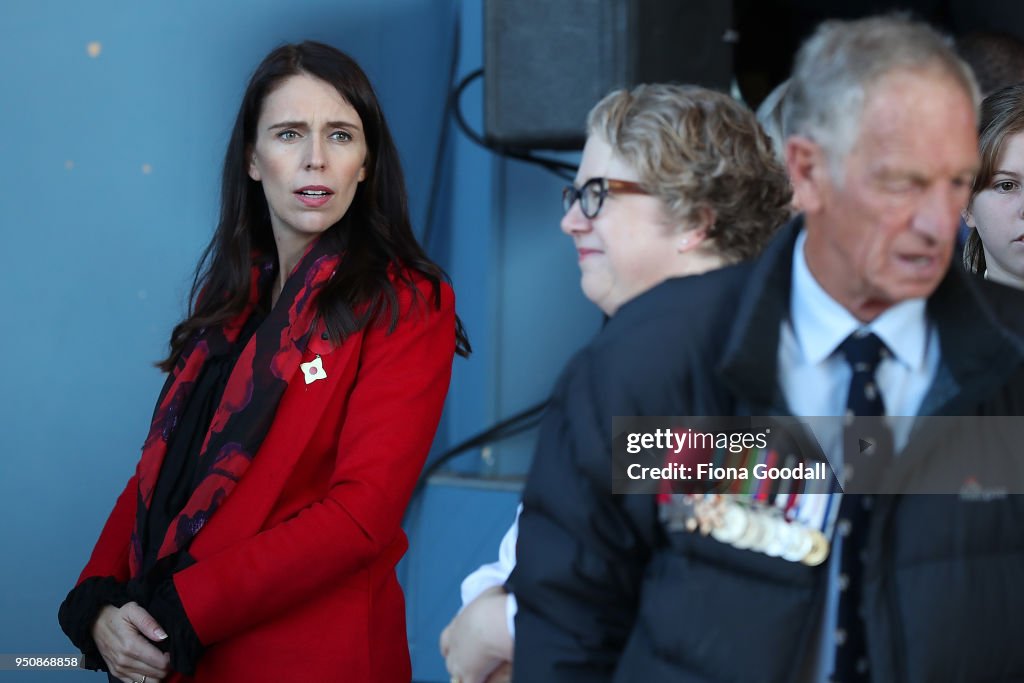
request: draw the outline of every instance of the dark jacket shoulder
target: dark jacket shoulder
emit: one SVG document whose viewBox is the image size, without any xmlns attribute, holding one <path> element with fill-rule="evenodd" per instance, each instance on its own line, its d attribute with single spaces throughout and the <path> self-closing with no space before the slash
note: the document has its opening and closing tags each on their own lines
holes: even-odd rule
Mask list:
<svg viewBox="0 0 1024 683">
<path fill-rule="evenodd" d="M 630 409 L 632 414 L 681 414 L 700 414 L 710 408 L 705 399 L 712 394 L 717 398 L 724 387 L 715 388 L 712 373 L 725 347 L 731 325 L 751 269 L 746 262 L 700 275 L 670 279 L 625 304 L 583 352 L 575 370 L 592 375 L 593 391 L 620 410 Z"/>
</svg>

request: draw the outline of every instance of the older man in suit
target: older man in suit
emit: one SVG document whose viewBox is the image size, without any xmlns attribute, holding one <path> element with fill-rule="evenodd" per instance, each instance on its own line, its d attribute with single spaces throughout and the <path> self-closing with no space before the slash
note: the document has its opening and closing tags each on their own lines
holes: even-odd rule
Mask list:
<svg viewBox="0 0 1024 683">
<path fill-rule="evenodd" d="M 963 458 L 934 450 L 936 438 L 970 448 L 983 433 L 919 428 L 931 416 L 1021 416 L 1024 412 L 1024 299 L 1008 289 L 970 280 L 950 265 L 959 220 L 978 161 L 976 142 L 977 87 L 969 70 L 934 30 L 899 17 L 823 24 L 798 54 L 786 114 L 788 167 L 802 215 L 786 226 L 758 260 L 704 276 L 670 280 L 626 305 L 565 371 L 545 420 L 524 498 L 516 571 L 510 579 L 518 598 L 515 681 L 906 681 L 1024 679 L 1024 653 L 1011 635 L 1024 631 L 1024 535 L 1016 531 L 1024 517 L 1024 501 L 1002 487 L 983 495 L 939 495 L 825 496 L 839 512 L 840 523 L 821 527 L 829 552 L 809 562 L 794 561 L 672 524 L 666 496 L 612 495 L 611 441 L 613 416 L 711 415 L 890 416 L 900 482 Z"/>
</svg>

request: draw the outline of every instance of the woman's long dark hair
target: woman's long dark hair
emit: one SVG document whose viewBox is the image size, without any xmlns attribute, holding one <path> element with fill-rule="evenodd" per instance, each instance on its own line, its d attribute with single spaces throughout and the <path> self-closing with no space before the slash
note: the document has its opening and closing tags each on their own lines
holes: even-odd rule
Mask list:
<svg viewBox="0 0 1024 683">
<path fill-rule="evenodd" d="M 971 204 L 979 193 L 987 188 L 995 174 L 1009 138 L 1024 131 L 1024 83 L 1004 88 L 990 95 L 982 102 L 979 120 L 979 148 L 981 159 L 980 168 L 973 181 L 970 200 Z M 983 244 L 978 229 L 975 227 L 970 230 L 963 252 L 963 263 L 968 272 L 984 274 L 987 268 Z"/>
<path fill-rule="evenodd" d="M 389 271 L 418 292 L 407 271 L 417 271 L 433 285 L 433 306 L 439 306 L 441 282 L 448 279 L 443 270 L 429 259 L 414 236 L 409 219 L 404 179 L 395 145 L 371 84 L 359 65 L 343 52 L 322 43 L 310 41 L 275 48 L 258 66 L 247 87 L 229 141 L 223 166 L 220 218 L 214 235 L 197 265 L 190 297 L 190 314 L 172 330 L 169 356 L 157 365 L 166 372 L 172 370 L 190 337 L 199 329 L 225 323 L 243 310 L 249 297 L 253 251 L 276 256 L 269 212 L 262 186 L 248 176 L 248 160 L 256 138 L 256 126 L 264 100 L 285 78 L 305 73 L 332 85 L 360 116 L 367 144 L 366 179 L 360 183 L 346 214 L 319 238 L 331 241 L 338 253 L 344 253 L 343 263 L 318 297 L 318 312 L 336 343 L 373 322 L 389 316 L 392 331 L 398 322 L 399 310 L 396 290 L 389 277 Z M 460 319 L 456 318 L 456 352 L 467 357 L 472 350 Z"/>
</svg>

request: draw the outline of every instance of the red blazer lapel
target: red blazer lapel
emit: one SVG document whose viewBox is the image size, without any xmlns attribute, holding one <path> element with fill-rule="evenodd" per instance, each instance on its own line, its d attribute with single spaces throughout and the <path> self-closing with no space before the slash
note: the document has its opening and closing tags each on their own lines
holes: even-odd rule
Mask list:
<svg viewBox="0 0 1024 683">
<path fill-rule="evenodd" d="M 272 426 L 243 479 L 193 540 L 190 551 L 197 558 L 217 551 L 238 539 L 254 535 L 262 528 L 297 462 L 318 429 L 337 429 L 340 415 L 324 415 L 327 406 L 335 402 L 337 392 L 347 393 L 354 382 L 358 363 L 358 352 L 361 347 L 362 333 L 356 333 L 336 348 L 323 338 L 323 324 L 318 323 L 300 363 L 310 363 L 320 357 L 320 367 L 308 383 L 299 362 L 287 370 L 290 374 L 288 387 L 280 403 Z M 324 379 L 314 379 L 321 371 Z"/>
</svg>

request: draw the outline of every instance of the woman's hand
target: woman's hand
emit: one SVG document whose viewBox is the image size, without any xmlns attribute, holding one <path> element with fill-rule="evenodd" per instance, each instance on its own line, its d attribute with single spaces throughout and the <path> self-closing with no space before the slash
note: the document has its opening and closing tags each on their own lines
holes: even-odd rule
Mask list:
<svg viewBox="0 0 1024 683">
<path fill-rule="evenodd" d="M 147 683 L 158 683 L 170 673 L 170 656 L 154 646 L 152 641 L 163 641 L 167 635 L 153 617 L 135 602 L 130 602 L 119 608 L 108 605 L 101 609 L 92 628 L 92 635 L 99 651 L 112 675 L 127 683 L 137 683 L 145 678 Z"/>
<path fill-rule="evenodd" d="M 510 670 L 507 666 L 512 657 L 513 640 L 508 630 L 506 619 L 506 607 L 507 595 L 501 586 L 496 586 L 483 592 L 460 612 L 442 632 L 440 640 L 440 648 L 450 675 L 461 683 L 481 683 L 507 680 Z"/>
</svg>

